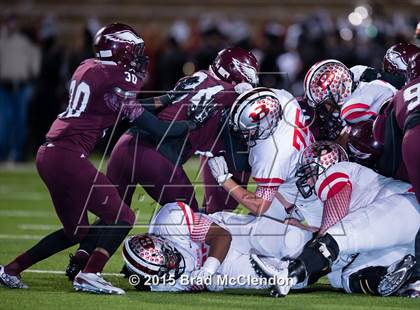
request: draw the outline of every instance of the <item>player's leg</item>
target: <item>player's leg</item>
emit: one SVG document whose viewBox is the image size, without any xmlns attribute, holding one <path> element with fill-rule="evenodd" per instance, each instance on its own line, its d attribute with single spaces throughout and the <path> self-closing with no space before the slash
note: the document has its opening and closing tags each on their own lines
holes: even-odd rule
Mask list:
<svg viewBox="0 0 420 310">
<path fill-rule="evenodd" d="M 135 162 L 135 167 L 134 178 L 137 183 L 142 185 L 146 192 L 160 205 L 164 205 L 176 201 L 180 201 L 189 205 L 194 211 L 198 211 L 198 205 L 195 197 L 194 188 L 185 172 L 181 166 L 176 166 L 152 146 L 144 142 L 139 141 L 136 151 Z"/>
<path fill-rule="evenodd" d="M 208 158 L 200 155 L 200 166 L 201 174 L 203 181 L 204 188 L 204 192 L 203 209 L 209 214 L 221 211 L 228 211 L 233 210 L 237 207 L 238 203 L 234 198 L 229 195 L 229 193 L 220 186 L 218 184 L 211 173 L 207 163 Z M 229 166 L 229 170 L 233 175 L 232 177 L 237 183 L 246 188 L 251 173 L 236 171 Z"/>
<path fill-rule="evenodd" d="M 136 137 L 130 134 L 123 134 L 114 147 L 109 159 L 107 167 L 107 177 L 116 187 L 120 196 L 129 207 L 131 205 L 131 201 L 135 188 L 133 177 L 134 177 L 135 162 L 133 158 L 137 142 Z M 66 270 L 66 275 L 70 281 L 73 281 L 78 272 L 84 268 L 88 260 L 90 255 L 96 247 L 105 222 L 99 218 L 91 227 L 88 234 L 80 243 L 80 245 L 74 255 L 70 255 L 70 260 Z"/>
<path fill-rule="evenodd" d="M 413 244 L 410 245 L 390 248 L 377 251 L 373 251 L 359 254 L 349 266 L 346 266 L 341 275 L 341 284 L 345 291 L 349 293 L 356 293 L 386 296 L 393 294 L 407 281 L 413 270 L 414 257 L 410 254 L 414 253 Z M 386 289 L 380 287 L 380 284 L 384 277 L 393 275 L 394 283 Z"/>
<path fill-rule="evenodd" d="M 407 169 L 411 184 L 412 184 L 418 201 L 420 204 L 420 164 L 418 159 L 420 158 L 420 149 L 418 146 L 418 141 L 420 141 L 420 125 L 407 130 L 404 136 L 402 146 L 402 154 L 404 163 Z M 420 228 L 417 233 L 416 240 L 415 251 L 416 265 L 414 273 L 412 277 L 411 281 L 414 287 L 418 287 L 411 290 L 413 295 L 420 296 Z"/>
<path fill-rule="evenodd" d="M 124 291 L 113 286 L 104 280 L 98 275 L 102 272 L 106 264 L 128 234 L 135 221 L 135 216 L 133 211 L 122 201 L 116 188 L 105 175 L 99 172 L 96 176 L 94 185 L 89 196 L 89 200 L 86 205 L 88 210 L 103 220 L 104 225 L 101 229 L 101 233 L 97 242 L 96 247 L 91 254 L 83 270 L 74 278 L 73 287 L 77 290 L 99 293 L 118 294 L 124 294 Z"/>
<path fill-rule="evenodd" d="M 72 177 L 72 173 L 67 173 L 70 171 L 80 171 L 74 163 L 74 152 L 61 151 L 55 148 L 49 148 L 42 146 L 38 152 L 36 161 L 39 174 L 47 186 L 51 195 L 56 212 L 62 223 L 64 228 L 50 234 L 37 243 L 36 245 L 16 258 L 4 268 L 2 277 L 4 283 L 7 275 L 15 277 L 19 277 L 20 273 L 34 264 L 51 256 L 75 244 L 81 240 L 86 233 L 88 229 L 82 229 L 77 232 L 77 225 L 80 223 L 85 226 L 88 224 L 86 214 L 83 216 L 81 212 L 83 204 L 78 199 L 83 196 L 83 191 L 70 197 L 67 191 L 72 189 L 79 182 Z M 14 287 L 19 287 L 19 283 L 15 283 Z M 66 162 L 64 167 L 62 162 Z"/>
</svg>

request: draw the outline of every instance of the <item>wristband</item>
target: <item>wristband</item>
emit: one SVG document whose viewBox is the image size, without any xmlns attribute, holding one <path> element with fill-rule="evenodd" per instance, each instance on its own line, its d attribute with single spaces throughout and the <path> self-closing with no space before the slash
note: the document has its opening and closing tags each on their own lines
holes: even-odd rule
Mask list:
<svg viewBox="0 0 420 310">
<path fill-rule="evenodd" d="M 208 272 L 213 275 L 218 269 L 221 264 L 219 260 L 217 258 L 213 257 L 208 257 L 204 263 L 202 267 L 204 269 Z"/>
</svg>

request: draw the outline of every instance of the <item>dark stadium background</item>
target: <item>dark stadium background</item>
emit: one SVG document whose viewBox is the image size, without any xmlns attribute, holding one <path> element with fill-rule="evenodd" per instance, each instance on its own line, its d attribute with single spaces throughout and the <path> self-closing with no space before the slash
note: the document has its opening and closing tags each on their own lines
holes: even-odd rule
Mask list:
<svg viewBox="0 0 420 310">
<path fill-rule="evenodd" d="M 44 136 L 55 117 L 67 104 L 67 86 L 72 73 L 82 59 L 94 56 L 91 49 L 92 36 L 101 26 L 114 21 L 127 23 L 135 27 L 146 43 L 146 53 L 150 56 L 149 76 L 144 89 L 149 92 L 144 96 L 152 96 L 154 91 L 169 90 L 180 77 L 198 70 L 207 68 L 219 50 L 229 46 L 239 46 L 252 50 L 260 62 L 262 72 L 285 72 L 285 74 L 262 74 L 261 81 L 264 86 L 285 88 L 297 96 L 302 94 L 302 81 L 306 71 L 315 62 L 324 58 L 337 58 L 349 66 L 361 64 L 379 67 L 386 49 L 394 43 L 414 41 L 414 35 L 420 12 L 420 0 L 402 1 L 334 1 L 320 0 L 316 1 L 302 0 L 281 1 L 271 0 L 253 1 L 249 0 L 239 1 L 205 0 L 197 1 L 175 0 L 60 0 L 0 0 L 0 26 L 2 32 L 8 20 L 15 20 L 20 31 L 27 36 L 41 55 L 40 71 L 29 81 L 31 89 L 27 115 L 27 135 L 25 139 L 23 161 L 32 159 L 39 145 L 44 142 Z M 128 124 L 124 123 L 117 128 L 120 134 Z M 102 151 L 108 139 L 104 140 L 98 151 Z M 10 155 L 0 161 L 10 162 Z"/>
</svg>

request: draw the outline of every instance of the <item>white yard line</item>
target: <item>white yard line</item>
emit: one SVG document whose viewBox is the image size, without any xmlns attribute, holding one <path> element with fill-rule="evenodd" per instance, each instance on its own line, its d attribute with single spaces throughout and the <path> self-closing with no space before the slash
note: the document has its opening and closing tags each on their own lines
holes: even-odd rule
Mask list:
<svg viewBox="0 0 420 310">
<path fill-rule="evenodd" d="M 0 216 L 7 217 L 38 217 L 36 218 L 45 217 L 50 217 L 54 216 L 54 212 L 53 211 L 49 212 L 41 211 L 31 211 L 13 210 L 9 210 L 5 209 L 7 210 L 0 210 Z"/>
<path fill-rule="evenodd" d="M 0 239 L 13 240 L 39 240 L 43 238 L 45 236 L 33 235 L 20 235 L 4 234 L 0 234 Z"/>
<path fill-rule="evenodd" d="M 31 269 L 23 271 L 25 272 L 32 273 L 49 274 L 65 274 L 65 272 L 64 271 L 50 270 L 44 270 Z M 102 273 L 102 275 L 107 276 L 114 276 L 123 277 L 123 275 L 119 273 Z"/>
<path fill-rule="evenodd" d="M 60 227 L 61 226 L 57 225 L 39 224 L 18 224 L 17 227 L 18 229 L 25 230 L 44 230 L 48 231 L 55 230 L 59 229 Z"/>
</svg>

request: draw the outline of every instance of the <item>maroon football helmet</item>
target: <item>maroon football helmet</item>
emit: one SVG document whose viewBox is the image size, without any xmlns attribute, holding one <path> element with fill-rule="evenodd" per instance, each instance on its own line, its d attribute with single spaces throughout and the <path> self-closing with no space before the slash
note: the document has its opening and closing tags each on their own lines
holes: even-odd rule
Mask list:
<svg viewBox="0 0 420 310">
<path fill-rule="evenodd" d="M 352 127 L 349 134 L 347 144 L 347 149 L 351 160 L 368 167 L 373 168 L 375 164 L 382 154 L 383 149 L 383 145 L 373 137 L 373 120 L 367 120 L 358 123 L 353 126 Z"/>
<path fill-rule="evenodd" d="M 147 71 L 148 57 L 144 55 L 144 41 L 133 28 L 125 24 L 119 23 L 112 23 L 100 29 L 95 35 L 93 47 L 97 58 L 103 61 L 110 61 L 114 62 L 128 70 L 132 70 L 141 77 L 144 77 Z"/>
<path fill-rule="evenodd" d="M 407 67 L 406 78 L 407 76 L 407 82 L 409 82 L 419 77 L 420 75 L 420 52 L 418 53 L 417 53 L 409 59 Z"/>
<path fill-rule="evenodd" d="M 238 84 L 243 82 L 247 82 L 256 87 L 258 83 L 258 77 L 259 65 L 254 55 L 250 52 L 244 49 L 237 47 L 224 49 L 219 52 L 212 64 L 211 69 L 217 77 L 227 82 L 234 84 Z"/>
<path fill-rule="evenodd" d="M 383 70 L 392 74 L 405 74 L 409 58 L 415 54 L 415 53 L 420 52 L 420 49 L 416 46 L 412 44 L 408 43 L 399 43 L 390 47 L 387 51 L 384 57 L 383 62 Z"/>
</svg>

